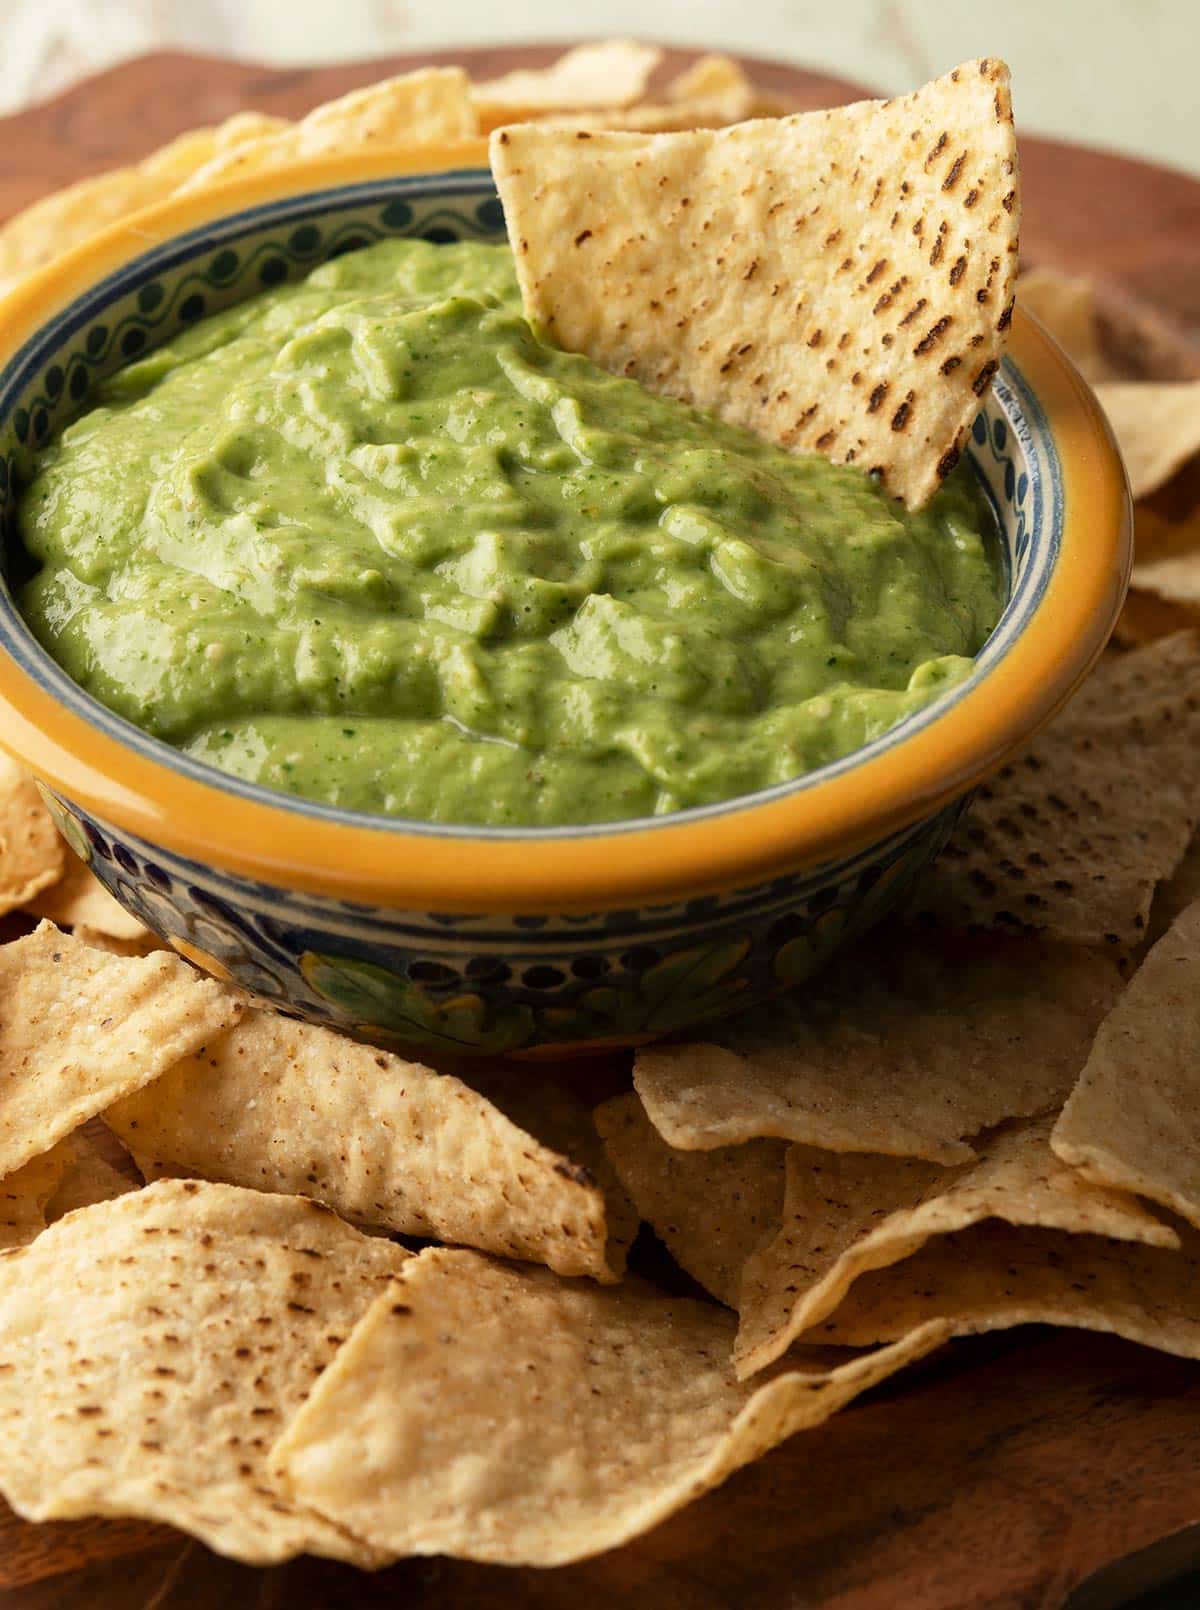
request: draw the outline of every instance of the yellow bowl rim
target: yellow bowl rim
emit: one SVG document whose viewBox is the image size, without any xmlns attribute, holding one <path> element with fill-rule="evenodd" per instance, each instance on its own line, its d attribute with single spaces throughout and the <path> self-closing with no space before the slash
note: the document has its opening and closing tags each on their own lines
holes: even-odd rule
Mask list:
<svg viewBox="0 0 1200 1610">
<path fill-rule="evenodd" d="M 552 838 L 532 829 L 519 837 L 475 837 L 469 827 L 448 830 L 345 824 L 229 793 L 126 746 L 63 707 L 7 654 L 0 655 L 0 744 L 56 793 L 119 830 L 197 862 L 268 884 L 382 907 L 424 911 L 533 914 L 636 907 L 738 888 L 853 854 L 936 812 L 985 778 L 1053 716 L 1093 664 L 1111 633 L 1128 581 L 1132 550 L 1132 511 L 1124 471 L 1108 422 L 1087 385 L 1043 327 L 1017 309 L 1009 349 L 1042 406 L 1061 460 L 1065 511 L 1060 559 L 1033 616 L 1001 660 L 934 720 L 879 755 L 781 798 L 730 805 L 718 816 L 662 818 L 633 829 L 619 823 Z M 0 364 L 67 303 L 144 251 L 234 211 L 327 188 L 397 176 L 486 167 L 486 142 L 475 140 L 448 145 L 377 150 L 369 155 L 310 159 L 155 204 L 72 250 L 14 290 L 2 304 Z"/>
</svg>

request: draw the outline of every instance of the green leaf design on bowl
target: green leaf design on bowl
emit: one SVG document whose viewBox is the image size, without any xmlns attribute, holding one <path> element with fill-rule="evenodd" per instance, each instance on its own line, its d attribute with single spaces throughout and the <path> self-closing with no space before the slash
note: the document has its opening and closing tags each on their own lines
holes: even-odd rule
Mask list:
<svg viewBox="0 0 1200 1610">
<path fill-rule="evenodd" d="M 475 992 L 441 999 L 432 998 L 418 983 L 370 962 L 309 951 L 299 961 L 304 978 L 318 996 L 355 1020 L 405 1045 L 445 1051 L 469 1049 L 502 1052 L 519 1048 L 531 1038 L 535 1025 L 532 1010 L 519 1004 L 494 1005 Z"/>
<path fill-rule="evenodd" d="M 716 1017 L 736 1010 L 747 980 L 734 974 L 750 951 L 750 939 L 741 937 L 712 947 L 694 947 L 672 953 L 657 962 L 638 977 L 636 991 L 626 987 L 599 987 L 587 992 L 570 1006 L 545 1009 L 538 1017 L 543 1033 L 562 1040 L 665 1034 L 702 1016 Z"/>
</svg>

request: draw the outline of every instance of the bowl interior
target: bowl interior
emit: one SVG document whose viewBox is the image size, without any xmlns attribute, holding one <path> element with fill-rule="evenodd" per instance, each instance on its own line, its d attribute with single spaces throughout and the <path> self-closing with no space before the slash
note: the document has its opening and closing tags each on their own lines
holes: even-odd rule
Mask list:
<svg viewBox="0 0 1200 1610">
<path fill-rule="evenodd" d="M 229 215 L 135 258 L 62 310 L 13 356 L 0 375 L 0 501 L 5 533 L 11 533 L 14 501 L 24 467 L 60 426 L 84 407 L 94 384 L 203 317 L 266 288 L 301 278 L 322 261 L 383 239 L 408 236 L 439 242 L 505 239 L 503 211 L 489 172 L 475 170 L 397 177 L 310 192 Z M 91 699 L 48 658 L 16 612 L 7 583 L 14 544 L 6 539 L 6 581 L 0 599 L 0 643 L 55 699 L 121 742 L 223 790 L 302 814 L 397 831 L 480 838 L 577 836 L 715 815 L 813 786 L 901 742 L 957 701 L 1007 653 L 1038 605 L 1060 556 L 1064 514 L 1062 470 L 1052 433 L 1030 385 L 1013 359 L 1007 357 L 974 423 L 968 451 L 997 511 L 1010 585 L 1009 602 L 970 679 L 887 733 L 836 764 L 754 795 L 646 821 L 558 829 L 468 828 L 369 817 L 281 794 L 225 775 L 147 736 Z"/>
</svg>

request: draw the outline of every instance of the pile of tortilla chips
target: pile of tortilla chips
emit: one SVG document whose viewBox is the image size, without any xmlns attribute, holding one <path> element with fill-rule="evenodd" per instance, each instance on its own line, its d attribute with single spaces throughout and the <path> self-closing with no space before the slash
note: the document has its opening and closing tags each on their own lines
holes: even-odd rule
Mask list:
<svg viewBox="0 0 1200 1610">
<path fill-rule="evenodd" d="M 1135 563 L 1131 591 L 1118 630 L 1118 640 L 1130 645 L 1146 642 L 1173 630 L 1200 625 L 1200 349 L 1172 337 L 1158 319 L 1105 296 L 1091 282 L 1041 268 L 1023 278 L 1021 303 L 1044 322 L 1093 386 L 1107 414 L 1124 457 L 1135 502 Z"/>
<path fill-rule="evenodd" d="M 218 126 L 191 131 L 133 166 L 92 177 L 34 203 L 0 228 L 0 294 L 62 252 L 142 208 L 179 193 L 270 170 L 300 158 L 348 153 L 377 146 L 431 146 L 476 141 L 504 124 L 533 120 L 574 127 L 673 130 L 718 126 L 779 113 L 781 104 L 755 87 L 735 60 L 721 55 L 704 56 L 657 91 L 650 86 L 663 57 L 660 48 L 622 38 L 574 47 L 547 69 L 516 72 L 488 82 L 473 83 L 460 68 L 427 68 L 377 83 L 319 107 L 295 124 L 257 113 L 239 112 Z M 481 150 L 463 146 L 464 161 L 481 161 Z"/>
<path fill-rule="evenodd" d="M 12 935 L 0 958 L 0 1490 L 27 1519 L 134 1515 L 173 1524 L 226 1555 L 264 1565 L 307 1552 L 373 1569 L 400 1555 L 443 1554 L 503 1564 L 560 1565 L 621 1544 L 954 1336 L 1037 1321 L 1102 1330 L 1200 1360 L 1200 637 L 1145 629 L 1138 648 L 1106 659 L 1055 723 L 990 782 L 907 907 L 790 999 L 629 1058 L 596 1108 L 571 1070 L 481 1063 L 453 1076 L 261 1009 L 226 984 L 203 977 L 126 913 L 58 837 L 34 784 L 0 760 L 0 910 Z M 603 348 L 602 274 L 577 294 L 530 199 L 552 181 L 565 208 L 604 171 L 561 163 L 580 131 L 627 129 L 606 151 L 653 168 L 654 188 L 700 197 L 714 219 L 765 146 L 692 133 L 766 112 L 733 62 L 708 57 L 648 103 L 654 49 L 615 41 L 572 51 L 551 69 L 476 85 L 445 69 L 373 87 L 288 127 L 251 118 L 183 140 L 95 193 L 40 204 L 0 233 L 0 275 L 17 277 L 99 220 L 172 189 L 368 139 L 453 139 L 534 115 L 547 124 L 506 143 L 506 198 L 530 224 L 529 284 Z M 894 435 L 930 393 L 928 416 L 891 458 L 895 490 L 918 500 L 954 446 L 1006 323 L 1015 229 L 1006 81 L 986 62 L 877 112 L 833 114 L 829 139 L 849 151 L 877 117 L 906 121 L 930 197 L 929 285 L 915 256 L 902 286 L 876 275 L 879 385 L 908 384 L 895 345 L 966 341 L 978 369 L 938 356 L 945 391 L 923 370 L 888 405 Z M 1189 391 L 1155 387 L 1106 399 L 1140 477 L 1171 476 L 1198 444 L 1187 428 Z M 1152 572 L 1162 600 L 1187 606 L 1200 521 L 1140 505 L 1140 579 Z M 1042 278 L 1032 296 L 1087 363 L 1105 362 L 1100 328 L 1078 298 Z M 851 216 L 903 179 L 904 150 L 875 143 L 871 173 L 821 181 Z M 874 424 L 855 419 L 854 382 L 821 381 L 793 333 L 789 362 L 874 453 Z M 761 136 L 794 176 L 818 174 L 823 146 L 801 119 Z M 962 180 L 989 223 L 986 260 L 956 247 L 945 196 Z M 685 1273 L 665 1289 L 638 1274 L 638 1226 L 649 1227 Z M 702 346 L 655 381 L 681 391 L 711 383 Z M 711 400 L 738 415 L 758 383 L 748 368 Z M 662 332 L 647 320 L 634 352 L 657 364 Z M 965 95 L 981 106 L 974 145 L 956 122 Z M 890 215 L 860 224 L 860 243 L 886 239 Z M 809 254 L 839 250 L 831 217 Z M 740 311 L 764 320 L 757 292 L 741 292 Z M 857 278 L 837 307 L 853 323 Z M 785 437 L 786 408 L 763 427 Z"/>
</svg>

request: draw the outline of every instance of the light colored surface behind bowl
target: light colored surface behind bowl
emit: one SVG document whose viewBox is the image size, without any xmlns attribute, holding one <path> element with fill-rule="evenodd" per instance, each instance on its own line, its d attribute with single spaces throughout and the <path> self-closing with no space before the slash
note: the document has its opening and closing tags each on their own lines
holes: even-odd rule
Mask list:
<svg viewBox="0 0 1200 1610">
<path fill-rule="evenodd" d="M 841 0 L 835 7 L 792 0 L 661 0 L 650 9 L 640 0 L 585 0 L 565 9 L 559 0 L 437 0 L 124 0 L 0 0 L 0 110 L 9 110 L 131 55 L 170 47 L 286 64 L 360 58 L 381 53 L 622 33 L 644 33 L 680 44 L 711 45 L 795 61 L 892 92 L 907 90 L 974 55 L 999 54 L 1013 67 L 1017 121 L 1028 131 L 1104 146 L 1200 172 L 1200 147 L 1195 128 L 1194 63 L 1200 39 L 1200 7 L 1195 0 L 941 0 Z"/>
</svg>

